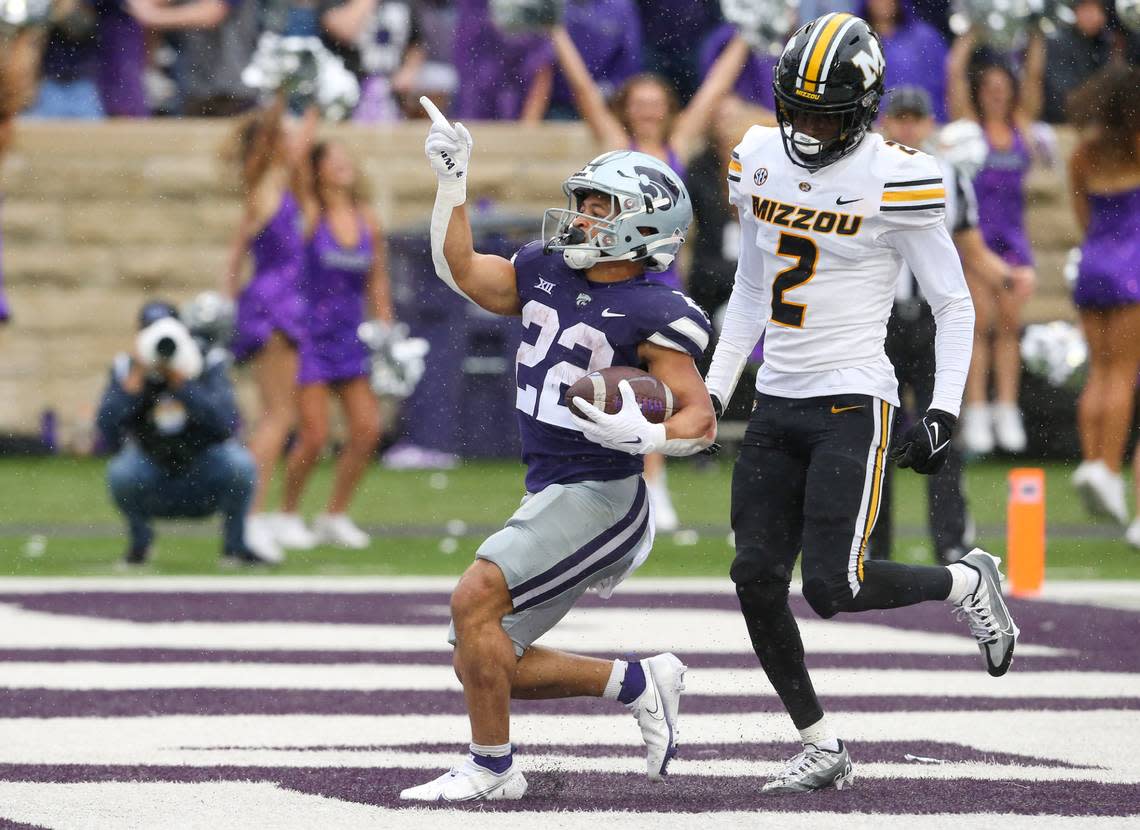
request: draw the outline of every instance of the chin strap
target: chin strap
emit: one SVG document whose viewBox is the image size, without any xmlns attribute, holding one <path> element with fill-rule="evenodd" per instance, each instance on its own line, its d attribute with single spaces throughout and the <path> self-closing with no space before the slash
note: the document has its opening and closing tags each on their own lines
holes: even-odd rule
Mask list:
<svg viewBox="0 0 1140 830">
<path fill-rule="evenodd" d="M 437 276 L 454 291 L 466 299 L 472 300 L 456 283 L 443 251 L 447 230 L 454 208 L 463 205 L 466 200 L 466 178 L 453 181 L 440 181 L 438 187 L 430 224 L 430 235 L 432 259 Z"/>
</svg>

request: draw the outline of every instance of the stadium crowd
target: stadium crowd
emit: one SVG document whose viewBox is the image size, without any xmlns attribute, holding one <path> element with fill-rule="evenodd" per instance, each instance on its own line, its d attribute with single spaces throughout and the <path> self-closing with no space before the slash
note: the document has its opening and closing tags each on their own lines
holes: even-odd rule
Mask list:
<svg viewBox="0 0 1140 830">
<path fill-rule="evenodd" d="M 675 266 L 656 277 L 686 289 L 714 317 L 732 289 L 740 230 L 721 190 L 741 119 L 773 124 L 772 70 L 779 52 L 750 42 L 711 0 L 568 0 L 561 24 L 508 34 L 494 21 L 489 0 L 187 0 L 56 0 L 46 25 L 4 30 L 0 77 L 0 160 L 19 118 L 240 117 L 236 147 L 245 208 L 224 284 L 239 304 L 235 358 L 252 366 L 262 405 L 247 440 L 259 481 L 248 497 L 246 534 L 260 550 L 311 546 L 320 540 L 360 548 L 369 538 L 346 517 L 352 494 L 379 440 L 379 414 L 368 383 L 367 350 L 354 332 L 367 317 L 393 323 L 383 236 L 354 161 L 339 144 L 315 141 L 316 107 L 297 106 L 297 97 L 247 85 L 262 34 L 319 39 L 356 79 L 360 94 L 347 117 L 368 124 L 423 116 L 416 99 L 427 94 L 455 119 L 539 121 L 582 118 L 603 149 L 634 148 L 655 156 L 687 178 L 698 228 L 687 275 Z M 976 124 L 982 153 L 963 190 L 977 236 L 959 244 L 977 313 L 976 339 L 960 429 L 964 455 L 1025 451 L 1027 440 L 1019 405 L 1022 311 L 1037 282 L 1026 226 L 1025 176 L 1032 166 L 1058 164 L 1051 124 L 1071 123 L 1082 130 L 1082 142 L 1069 165 L 1077 217 L 1098 259 L 1108 253 L 1122 274 L 1102 275 L 1087 252 L 1075 296 L 1090 354 L 1089 378 L 1077 412 L 1084 458 L 1073 481 L 1092 509 L 1129 524 L 1123 473 L 1140 355 L 1140 278 L 1137 274 L 1140 108 L 1134 66 L 1140 58 L 1140 3 L 1074 0 L 1010 33 L 959 24 L 946 0 L 800 0 L 798 19 L 841 10 L 864 16 L 880 36 L 886 61 L 887 115 L 905 132 L 905 122 Z M 311 530 L 296 513 L 300 494 L 327 437 L 330 398 L 343 406 L 350 435 L 326 512 Z M 951 562 L 969 543 L 964 501 L 951 492 L 959 520 L 934 532 L 938 558 Z M 676 527 L 660 457 L 646 470 L 661 528 Z M 293 429 L 282 512 L 269 514 L 263 495 Z M 120 366 L 109 395 L 143 389 L 143 379 Z M 136 518 L 130 560 L 146 559 Z M 1130 542 L 1140 548 L 1140 519 L 1126 530 Z M 253 259 L 253 277 L 242 285 L 246 256 Z M 126 461 L 111 474 L 121 490 Z M 756 3 L 773 15 L 786 4 Z M 905 315 L 914 298 L 900 295 Z M 231 538 L 226 551 L 243 552 Z M 1104 215 L 1118 222 L 1106 232 Z M 8 315 L 0 292 L 0 320 Z"/>
</svg>

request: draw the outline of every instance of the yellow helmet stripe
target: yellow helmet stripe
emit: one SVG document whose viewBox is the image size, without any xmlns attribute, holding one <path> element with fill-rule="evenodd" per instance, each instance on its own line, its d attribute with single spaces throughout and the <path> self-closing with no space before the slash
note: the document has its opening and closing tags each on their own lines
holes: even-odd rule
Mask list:
<svg viewBox="0 0 1140 830">
<path fill-rule="evenodd" d="M 804 90 L 810 92 L 817 92 L 824 63 L 824 59 L 828 52 L 833 39 L 843 25 L 854 16 L 846 13 L 836 13 L 823 27 L 812 48 L 804 76 Z"/>
<path fill-rule="evenodd" d="M 904 191 L 887 191 L 882 194 L 882 201 L 885 202 L 924 201 L 945 198 L 945 188 Z"/>
</svg>

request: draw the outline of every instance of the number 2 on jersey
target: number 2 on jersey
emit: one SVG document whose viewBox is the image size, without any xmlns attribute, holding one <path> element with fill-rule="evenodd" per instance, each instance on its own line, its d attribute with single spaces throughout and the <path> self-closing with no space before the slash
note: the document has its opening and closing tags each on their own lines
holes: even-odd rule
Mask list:
<svg viewBox="0 0 1140 830">
<path fill-rule="evenodd" d="M 796 328 L 803 328 L 807 305 L 784 301 L 784 293 L 800 287 L 813 278 L 819 250 L 810 238 L 782 232 L 776 252 L 779 256 L 796 259 L 795 264 L 777 273 L 773 283 L 771 307 L 771 321 L 782 326 Z"/>
</svg>

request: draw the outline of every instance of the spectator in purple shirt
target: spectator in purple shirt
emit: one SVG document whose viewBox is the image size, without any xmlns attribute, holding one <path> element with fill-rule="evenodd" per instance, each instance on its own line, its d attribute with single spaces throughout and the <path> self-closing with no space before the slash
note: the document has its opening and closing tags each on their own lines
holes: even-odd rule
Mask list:
<svg viewBox="0 0 1140 830">
<path fill-rule="evenodd" d="M 914 17 L 902 0 L 864 0 L 856 13 L 865 19 L 880 37 L 886 65 L 885 84 L 889 88 L 903 84 L 921 87 L 931 96 L 936 121 L 946 121 L 946 66 L 948 47 L 941 34 L 930 25 Z"/>
<path fill-rule="evenodd" d="M 105 113 L 112 117 L 146 117 L 149 113 L 143 83 L 147 62 L 145 34 L 141 25 L 127 9 L 127 0 L 96 0 L 96 7 L 99 12 L 99 27 L 97 41 L 98 64 L 96 78 L 100 99 Z"/>
<path fill-rule="evenodd" d="M 453 58 L 459 80 L 453 115 L 459 119 L 479 119 L 520 120 L 535 124 L 543 118 L 549 105 L 553 81 L 553 50 L 548 38 L 541 35 L 513 35 L 500 32 L 489 17 L 488 0 L 456 0 L 457 15 Z"/>
<path fill-rule="evenodd" d="M 642 51 L 641 20 L 636 4 L 631 0 L 570 0 L 567 5 L 563 24 L 580 50 L 583 59 L 594 81 L 607 99 L 629 78 L 641 71 Z M 562 73 L 557 73 L 551 103 L 556 113 L 574 113 L 573 95 Z"/>
<path fill-rule="evenodd" d="M 775 107 L 773 87 L 773 70 L 780 56 L 761 55 L 753 52 L 749 57 L 735 84 L 734 91 L 735 95 L 745 102 L 757 105 L 774 113 Z M 736 33 L 735 26 L 726 22 L 711 32 L 701 47 L 699 61 L 700 75 L 703 79 L 708 76 L 717 59 L 732 40 Z"/>
</svg>

